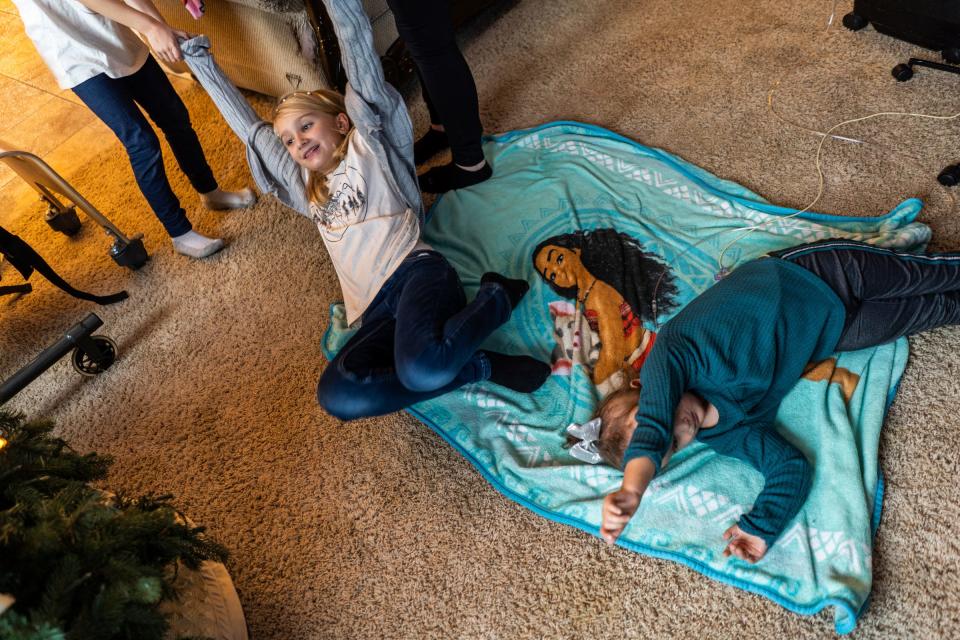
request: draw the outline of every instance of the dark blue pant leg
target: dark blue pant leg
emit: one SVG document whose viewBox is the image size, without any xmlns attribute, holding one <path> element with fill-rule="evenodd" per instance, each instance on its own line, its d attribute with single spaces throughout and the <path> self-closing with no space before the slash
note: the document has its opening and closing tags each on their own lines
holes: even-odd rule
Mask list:
<svg viewBox="0 0 960 640">
<path fill-rule="evenodd" d="M 776 252 L 771 255 L 792 261 L 808 269 L 829 284 L 843 299 L 864 300 L 907 297 L 926 294 L 960 290 L 960 253 L 919 254 L 872 246 L 858 241 L 840 239 L 822 241 Z"/>
<path fill-rule="evenodd" d="M 848 317 L 843 332 L 836 348 L 837 351 L 849 351 L 883 344 L 902 337 L 943 326 L 960 324 L 960 290 L 943 293 L 934 293 L 904 298 L 889 298 L 867 301 L 861 304 L 854 314 Z"/>
<path fill-rule="evenodd" d="M 433 123 L 444 125 L 455 163 L 470 166 L 480 163 L 484 158 L 481 146 L 482 126 L 480 121 L 477 89 L 470 68 L 456 44 L 448 0 L 387 0 L 395 19 L 399 34 L 407 46 L 416 65 Z"/>
<path fill-rule="evenodd" d="M 206 193 L 214 190 L 219 186 L 207 161 L 196 133 L 191 124 L 188 110 L 172 85 L 169 79 L 152 56 L 148 56 L 147 60 L 141 69 L 129 76 L 120 79 L 126 86 L 130 94 L 143 109 L 158 128 L 163 132 L 179 166 L 198 193 Z"/>
<path fill-rule="evenodd" d="M 101 73 L 72 88 L 74 92 L 117 136 L 127 151 L 135 178 L 142 193 L 169 235 L 175 237 L 190 231 L 192 227 L 166 177 L 159 140 L 124 83 Z"/>
<path fill-rule="evenodd" d="M 823 241 L 776 252 L 771 255 L 792 261 L 817 275 L 835 291 L 847 309 L 847 319 L 837 349 L 843 351 L 873 346 L 936 327 L 960 323 L 960 253 L 916 254 L 877 247 L 856 241 L 839 239 Z"/>
<path fill-rule="evenodd" d="M 340 351 L 321 376 L 317 390 L 318 403 L 330 414 L 344 420 L 390 413 L 490 377 L 490 362 L 477 348 L 482 340 L 510 316 L 510 304 L 505 292 L 497 286 L 483 286 L 474 301 L 466 306 L 462 287 L 451 266 L 438 254 L 431 252 L 408 258 L 386 284 L 364 317 L 362 326 Z"/>
<path fill-rule="evenodd" d="M 443 387 L 456 377 L 461 368 L 471 360 L 479 357 L 476 352 L 482 342 L 497 328 L 509 319 L 512 311 L 508 295 L 499 285 L 483 284 L 472 302 L 466 305 L 463 289 L 455 270 L 439 253 L 430 252 L 412 266 L 397 299 L 396 311 L 397 331 L 394 353 L 398 376 L 406 388 L 422 391 Z"/>
</svg>

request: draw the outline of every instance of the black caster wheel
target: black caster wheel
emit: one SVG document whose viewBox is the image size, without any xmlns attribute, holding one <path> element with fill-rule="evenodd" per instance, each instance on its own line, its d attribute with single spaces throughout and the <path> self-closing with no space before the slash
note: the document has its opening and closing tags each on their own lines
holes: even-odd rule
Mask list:
<svg viewBox="0 0 960 640">
<path fill-rule="evenodd" d="M 947 187 L 952 187 L 960 183 L 960 165 L 953 164 L 946 167 L 939 173 L 937 180 L 943 185 Z"/>
<path fill-rule="evenodd" d="M 74 207 L 63 209 L 59 209 L 50 205 L 47 211 L 45 218 L 46 223 L 54 230 L 69 236 L 75 235 L 81 229 L 81 222 Z"/>
<path fill-rule="evenodd" d="M 110 255 L 119 266 L 127 267 L 133 270 L 138 270 L 146 261 L 148 256 L 141 238 L 133 238 L 126 245 L 117 240 L 110 249 Z"/>
<path fill-rule="evenodd" d="M 891 71 L 892 75 L 897 81 L 902 82 L 910 80 L 914 74 L 912 67 L 906 64 L 898 64 Z"/>
<path fill-rule="evenodd" d="M 106 370 L 115 362 L 117 354 L 117 344 L 111 339 L 102 335 L 95 335 L 90 338 L 102 352 L 102 357 L 96 358 L 79 347 L 74 349 L 71 360 L 76 371 L 85 376 L 94 376 Z"/>
<path fill-rule="evenodd" d="M 952 64 L 960 64 L 960 48 L 954 47 L 949 48 L 945 49 L 940 53 L 945 61 Z"/>
<path fill-rule="evenodd" d="M 864 17 L 854 13 L 848 13 L 843 17 L 842 22 L 846 28 L 852 31 L 857 31 L 862 29 L 867 26 L 868 22 Z"/>
</svg>

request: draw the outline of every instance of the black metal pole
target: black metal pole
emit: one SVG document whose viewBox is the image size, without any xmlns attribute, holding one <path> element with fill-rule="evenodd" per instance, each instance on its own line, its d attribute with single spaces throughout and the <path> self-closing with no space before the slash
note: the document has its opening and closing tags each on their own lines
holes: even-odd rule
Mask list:
<svg viewBox="0 0 960 640">
<path fill-rule="evenodd" d="M 97 329 L 103 325 L 103 321 L 94 313 L 89 313 L 86 317 L 66 332 L 56 343 L 45 349 L 32 361 L 18 371 L 7 380 L 0 383 L 0 404 L 5 403 L 54 364 L 82 341 L 86 340 Z"/>
</svg>

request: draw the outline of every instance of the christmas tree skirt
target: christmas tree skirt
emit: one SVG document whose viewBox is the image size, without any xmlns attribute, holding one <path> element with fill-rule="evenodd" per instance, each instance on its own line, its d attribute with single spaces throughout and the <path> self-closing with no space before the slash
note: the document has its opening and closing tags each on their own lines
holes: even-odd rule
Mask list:
<svg viewBox="0 0 960 640">
<path fill-rule="evenodd" d="M 473 188 L 452 192 L 437 200 L 425 230 L 424 239 L 455 265 L 470 299 L 486 270 L 528 280 L 532 288 L 509 320 L 483 346 L 506 353 L 525 353 L 553 364 L 553 374 L 538 392 L 524 396 L 488 383 L 475 384 L 408 409 L 468 459 L 504 495 L 546 517 L 597 536 L 603 497 L 620 486 L 620 471 L 578 462 L 565 447 L 565 427 L 589 420 L 600 398 L 618 383 L 611 361 L 640 368 L 661 323 L 715 282 L 721 260 L 727 269 L 773 250 L 829 237 L 847 237 L 895 248 L 917 249 L 929 239 L 929 228 L 914 221 L 922 204 L 912 198 L 878 219 L 803 213 L 769 204 L 754 193 L 670 155 L 593 126 L 562 121 L 487 139 L 484 153 L 494 169 L 493 178 Z M 618 543 L 637 552 L 680 562 L 714 579 L 763 595 L 797 613 L 810 614 L 834 606 L 837 632 L 851 632 L 870 592 L 872 538 L 879 521 L 882 485 L 876 462 L 880 428 L 907 359 L 907 340 L 841 356 L 822 363 L 789 393 L 778 415 L 778 427 L 815 465 L 811 498 L 763 560 L 755 565 L 723 556 L 722 532 L 750 507 L 763 483 L 758 473 L 744 463 L 720 456 L 697 442 L 678 453 L 654 482 Z M 618 290 L 633 289 L 618 312 L 624 324 L 624 344 L 601 343 L 595 318 L 585 317 L 570 294 L 550 287 L 534 267 L 535 254 L 546 246 L 575 246 L 594 275 Z M 335 304 L 323 346 L 328 359 L 350 338 L 342 307 Z"/>
</svg>

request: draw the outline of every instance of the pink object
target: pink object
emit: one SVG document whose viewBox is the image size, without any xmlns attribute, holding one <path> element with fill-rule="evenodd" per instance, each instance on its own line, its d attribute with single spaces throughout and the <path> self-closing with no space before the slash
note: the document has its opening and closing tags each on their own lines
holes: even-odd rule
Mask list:
<svg viewBox="0 0 960 640">
<path fill-rule="evenodd" d="M 195 20 L 201 18 L 204 13 L 205 8 L 203 0 L 184 0 L 184 4 L 186 9 Z"/>
</svg>

